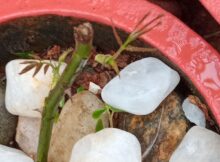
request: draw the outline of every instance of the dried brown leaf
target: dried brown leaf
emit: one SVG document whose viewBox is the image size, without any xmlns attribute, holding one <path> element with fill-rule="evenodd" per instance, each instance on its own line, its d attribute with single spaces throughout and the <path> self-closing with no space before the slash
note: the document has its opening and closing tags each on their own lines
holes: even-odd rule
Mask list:
<svg viewBox="0 0 220 162">
<path fill-rule="evenodd" d="M 48 64 L 46 64 L 44 68 L 44 74 L 46 74 L 48 70 L 50 65 Z"/>
<path fill-rule="evenodd" d="M 151 13 L 151 11 L 150 11 L 144 15 L 139 21 L 136 25 L 134 29 L 134 31 L 138 29 L 136 28 L 140 28 L 139 27 L 143 22 Z"/>
<path fill-rule="evenodd" d="M 43 64 L 41 63 L 37 63 L 39 64 L 36 64 L 35 73 L 34 71 L 33 77 L 39 72 Z"/>
<path fill-rule="evenodd" d="M 143 32 L 143 34 L 147 32 L 148 32 L 160 24 L 156 23 L 156 25 L 153 25 L 153 26 L 149 28 L 150 25 L 154 24 L 154 23 L 159 21 L 162 16 L 163 18 L 163 14 L 160 14 L 154 18 L 147 23 L 143 25 L 143 26 L 138 29 L 136 29 L 138 30 L 134 32 L 138 33 L 142 33 L 140 34 L 141 36 Z M 141 19 L 141 21 L 145 21 L 144 20 L 146 17 L 143 19 Z M 148 26 L 149 29 L 147 29 Z"/>
<path fill-rule="evenodd" d="M 36 61 L 24 61 L 19 64 L 26 64 L 39 63 Z"/>
<path fill-rule="evenodd" d="M 159 26 L 163 23 L 160 21 L 158 22 L 154 25 L 152 27 L 148 28 L 145 30 L 140 31 L 138 35 L 139 35 L 139 36 L 149 32 L 158 26 Z"/>
<path fill-rule="evenodd" d="M 20 75 L 25 73 L 29 71 L 35 67 L 36 65 L 37 64 L 33 63 L 31 64 L 30 64 L 24 67 L 20 73 L 19 72 Z"/>
</svg>

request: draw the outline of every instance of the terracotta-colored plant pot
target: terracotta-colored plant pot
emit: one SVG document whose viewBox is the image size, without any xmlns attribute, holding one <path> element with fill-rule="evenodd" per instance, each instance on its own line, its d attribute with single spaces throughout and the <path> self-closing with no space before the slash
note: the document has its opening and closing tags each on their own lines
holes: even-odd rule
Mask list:
<svg viewBox="0 0 220 162">
<path fill-rule="evenodd" d="M 216 20 L 220 25 L 220 1 L 218 0 L 200 0 L 200 1 L 204 6 Z"/>
<path fill-rule="evenodd" d="M 131 31 L 140 18 L 150 10 L 152 11 L 151 17 L 160 14 L 164 14 L 163 20 L 163 24 L 159 27 L 142 37 L 143 41 L 147 42 L 159 49 L 163 54 L 167 58 L 177 66 L 191 81 L 201 94 L 209 106 L 218 124 L 220 125 L 220 56 L 216 50 L 212 48 L 209 44 L 180 21 L 169 13 L 145 0 L 15 0 L 10 0 L 6 1 L 0 0 L 1 4 L 0 9 L 0 23 L 6 22 L 13 19 L 30 16 L 35 16 L 53 14 L 57 15 L 74 17 L 108 25 L 111 24 L 110 18 L 113 20 L 116 27 L 128 32 Z"/>
</svg>

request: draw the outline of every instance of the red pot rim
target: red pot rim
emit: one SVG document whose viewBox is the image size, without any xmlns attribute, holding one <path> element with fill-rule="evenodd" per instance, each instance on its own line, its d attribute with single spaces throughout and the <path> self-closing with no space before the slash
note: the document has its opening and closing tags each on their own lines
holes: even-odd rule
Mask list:
<svg viewBox="0 0 220 162">
<path fill-rule="evenodd" d="M 0 0 L 1 4 L 0 9 L 0 22 L 4 22 L 13 19 L 26 16 L 33 16 L 49 14 L 53 14 L 65 16 L 70 16 L 87 19 L 91 21 L 107 24 L 111 24 L 110 17 L 114 22 L 115 26 L 126 31 L 131 31 L 139 19 L 150 10 L 152 11 L 152 17 L 158 14 L 164 13 L 163 23 L 160 27 L 143 36 L 143 40 L 151 44 L 156 47 L 185 73 L 205 99 L 215 117 L 220 127 L 220 56 L 218 52 L 197 34 L 172 15 L 159 7 L 152 4 L 144 0 L 68 0 L 10 0 L 6 1 Z"/>
<path fill-rule="evenodd" d="M 200 1 L 204 6 L 216 20 L 220 25 L 220 1 L 218 0 L 200 0 Z"/>
</svg>

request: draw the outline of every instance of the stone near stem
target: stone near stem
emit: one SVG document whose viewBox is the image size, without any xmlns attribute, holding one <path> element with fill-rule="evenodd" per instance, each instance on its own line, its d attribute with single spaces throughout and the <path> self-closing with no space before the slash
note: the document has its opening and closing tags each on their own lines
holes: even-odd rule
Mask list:
<svg viewBox="0 0 220 162">
<path fill-rule="evenodd" d="M 96 122 L 92 117 L 92 112 L 99 108 L 103 107 L 104 105 L 101 100 L 100 100 L 93 94 L 87 91 L 84 91 L 71 97 L 71 100 L 68 100 L 62 109 L 62 110 L 57 123 L 55 123 L 53 130 L 51 139 L 51 143 L 48 158 L 48 162 L 68 162 L 70 158 L 71 152 L 74 145 L 79 139 L 88 134 L 95 132 Z M 35 118 L 19 117 L 19 121 L 17 127 L 16 140 L 20 148 L 28 155 L 34 159 L 36 158 L 41 120 L 40 118 Z M 105 126 L 108 126 L 108 119 L 107 115 L 103 115 L 103 119 Z"/>
<path fill-rule="evenodd" d="M 51 162 L 68 162 L 70 158 L 72 149 L 75 143 L 83 137 L 88 134 L 93 133 L 95 132 L 96 122 L 92 117 L 92 113 L 96 110 L 104 107 L 104 105 L 100 99 L 90 92 L 88 91 L 84 91 L 72 96 L 71 100 L 68 100 L 62 110 L 60 115 L 59 120 L 54 126 L 53 134 L 49 151 L 49 156 L 48 161 Z M 108 118 L 107 114 L 104 114 L 102 119 L 105 126 L 106 128 L 108 125 Z"/>
<path fill-rule="evenodd" d="M 69 162 L 141 162 L 141 149 L 140 144 L 136 137 L 132 134 L 122 130 L 114 128 L 106 128 L 96 133 L 90 134 L 84 137 L 77 142 L 73 148 L 71 158 Z"/>
<path fill-rule="evenodd" d="M 15 115 L 30 117 L 36 117 L 40 118 L 41 116 L 41 112 L 44 105 L 45 96 L 46 97 L 47 97 L 51 88 L 52 78 L 52 69 L 50 66 L 46 74 L 44 74 L 44 68 L 41 68 L 41 69 L 35 77 L 32 77 L 34 72 L 34 69 L 31 70 L 21 75 L 19 74 L 22 70 L 28 64 L 20 64 L 25 61 L 31 61 L 29 60 L 24 60 L 20 59 L 18 60 L 14 60 L 9 62 L 6 66 L 6 76 L 7 80 L 6 93 L 5 103 L 6 101 L 6 107 L 9 112 Z M 61 68 L 60 73 L 65 69 L 66 64 L 62 64 Z M 56 64 L 58 63 L 54 61 L 52 63 Z"/>
<path fill-rule="evenodd" d="M 6 110 L 5 105 L 5 88 L 0 82 L 0 144 L 7 145 L 11 144 L 9 143 L 13 141 L 14 141 L 14 137 L 16 132 L 17 118 L 17 117 L 11 114 Z"/>
<path fill-rule="evenodd" d="M 39 136 L 40 130 L 41 119 L 39 118 L 20 117 L 19 117 L 17 128 L 16 137 L 16 141 L 19 146 L 27 155 L 33 159 L 35 159 L 37 154 L 37 149 Z"/>
<path fill-rule="evenodd" d="M 154 111 L 165 98 L 172 92 L 179 82 L 180 78 L 179 74 L 164 63 L 158 59 L 149 57 L 134 62 L 130 64 L 121 71 L 119 75 L 112 79 L 103 89 L 101 94 L 104 101 L 108 104 L 114 107 L 136 115 L 145 115 L 150 113 Z"/>
</svg>

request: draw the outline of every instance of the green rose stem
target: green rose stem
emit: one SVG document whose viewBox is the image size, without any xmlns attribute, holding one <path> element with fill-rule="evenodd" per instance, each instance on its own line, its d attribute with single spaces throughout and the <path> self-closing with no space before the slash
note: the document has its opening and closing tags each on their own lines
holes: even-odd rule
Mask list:
<svg viewBox="0 0 220 162">
<path fill-rule="evenodd" d="M 77 75 L 83 68 L 85 65 L 90 55 L 92 49 L 93 31 L 91 24 L 87 23 L 83 23 L 85 24 L 79 25 L 80 26 L 74 28 L 74 32 L 75 40 L 76 43 L 75 50 L 73 53 L 72 58 L 70 62 L 65 69 L 59 80 L 55 86 L 50 92 L 48 97 L 45 100 L 45 104 L 43 109 L 41 125 L 39 140 L 38 147 L 37 157 L 36 162 L 47 162 L 48 154 L 50 143 L 53 125 L 56 114 L 58 110 L 58 106 L 61 99 L 64 94 L 65 90 L 71 86 Z"/>
</svg>

